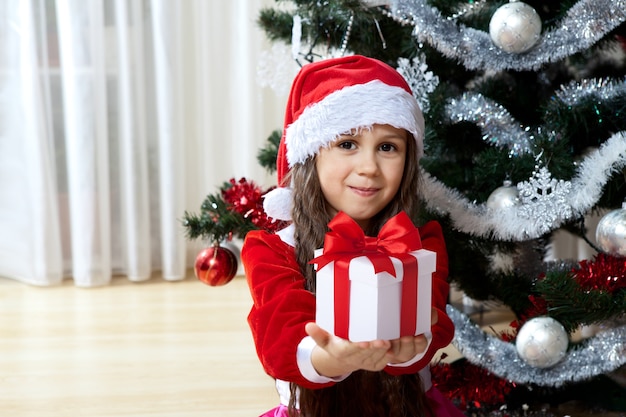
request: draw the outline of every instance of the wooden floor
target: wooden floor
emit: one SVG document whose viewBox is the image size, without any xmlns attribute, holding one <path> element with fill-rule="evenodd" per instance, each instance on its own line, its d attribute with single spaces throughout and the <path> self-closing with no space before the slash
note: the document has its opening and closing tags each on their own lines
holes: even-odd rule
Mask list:
<svg viewBox="0 0 626 417">
<path fill-rule="evenodd" d="M 70 417 L 153 416 L 254 417 L 278 404 L 272 380 L 264 374 L 255 354 L 246 316 L 251 302 L 245 279 L 238 277 L 224 287 L 209 287 L 192 278 L 179 282 L 166 282 L 160 279 L 138 284 L 115 278 L 113 286 L 91 289 L 76 288 L 69 283 L 59 287 L 39 288 L 0 278 L 0 417 Z"/>
<path fill-rule="evenodd" d="M 59 287 L 39 288 L 0 278 L 0 416 L 15 417 L 140 417 L 255 417 L 278 404 L 272 379 L 263 372 L 256 356 L 246 318 L 251 302 L 245 279 L 239 276 L 223 287 L 208 287 L 191 276 L 184 281 L 168 282 L 158 278 L 142 283 L 133 283 L 123 278 L 115 278 L 111 286 L 88 289 L 74 287 L 70 281 Z M 495 309 L 480 318 L 485 329 L 497 329 L 511 322 L 507 312 Z M 461 356 L 450 346 L 444 350 L 450 362 Z M 587 415 L 568 410 L 555 415 Z"/>
</svg>

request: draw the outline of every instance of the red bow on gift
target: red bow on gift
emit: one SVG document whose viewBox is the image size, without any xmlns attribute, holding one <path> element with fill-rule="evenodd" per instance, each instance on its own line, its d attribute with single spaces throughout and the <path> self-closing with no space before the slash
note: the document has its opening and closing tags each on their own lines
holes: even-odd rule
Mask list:
<svg viewBox="0 0 626 417">
<path fill-rule="evenodd" d="M 389 256 L 411 252 L 422 248 L 419 232 L 405 212 L 400 212 L 383 225 L 377 237 L 367 237 L 361 228 L 353 219 L 343 212 L 339 212 L 328 225 L 331 230 L 325 235 L 323 254 L 313 259 L 309 263 L 318 265 L 318 270 L 329 263 L 348 256 L 353 257 L 355 253 L 361 252 L 372 261 L 376 273 L 384 271 L 395 277 L 395 270 Z"/>
<path fill-rule="evenodd" d="M 373 265 L 375 274 L 384 271 L 397 278 L 395 269 L 391 257 L 397 258 L 402 261 L 404 269 L 404 278 L 402 282 L 402 297 L 401 304 L 403 311 L 410 312 L 401 317 L 400 330 L 402 335 L 413 335 L 416 329 L 417 283 L 418 272 L 417 259 L 408 253 L 422 248 L 419 232 L 405 212 L 401 212 L 389 220 L 381 229 L 377 237 L 367 237 L 357 223 L 345 213 L 339 212 L 328 225 L 331 231 L 326 234 L 324 243 L 323 254 L 310 261 L 311 264 L 317 264 L 318 271 L 334 260 L 334 287 L 335 295 L 334 332 L 337 336 L 348 339 L 349 327 L 350 281 L 348 272 L 350 261 L 357 256 L 366 256 Z"/>
</svg>

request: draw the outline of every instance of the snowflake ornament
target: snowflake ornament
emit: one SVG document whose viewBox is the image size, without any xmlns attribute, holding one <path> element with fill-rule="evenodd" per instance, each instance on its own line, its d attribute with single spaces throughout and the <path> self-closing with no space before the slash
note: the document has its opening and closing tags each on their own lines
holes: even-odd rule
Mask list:
<svg viewBox="0 0 626 417">
<path fill-rule="evenodd" d="M 427 114 L 429 108 L 429 95 L 435 90 L 439 83 L 439 77 L 434 75 L 432 71 L 428 71 L 428 67 L 425 61 L 425 54 L 420 54 L 411 61 L 406 58 L 399 58 L 397 71 L 405 78 L 411 89 L 414 96 L 418 102 L 422 111 Z"/>
<path fill-rule="evenodd" d="M 292 46 L 281 43 L 275 43 L 269 51 L 262 51 L 260 55 L 257 67 L 257 82 L 262 87 L 270 87 L 276 95 L 282 97 L 288 95 L 292 82 L 300 68 L 297 63 L 292 57 Z"/>
<path fill-rule="evenodd" d="M 571 182 L 567 181 L 554 179 L 546 167 L 542 167 L 538 171 L 534 171 L 530 180 L 521 182 L 517 185 L 519 196 L 521 203 L 519 210 L 520 216 L 529 219 L 533 218 L 541 233 L 548 233 L 553 227 L 556 224 L 562 220 L 569 220 L 572 216 L 572 208 L 568 202 L 567 198 L 571 190 Z"/>
</svg>

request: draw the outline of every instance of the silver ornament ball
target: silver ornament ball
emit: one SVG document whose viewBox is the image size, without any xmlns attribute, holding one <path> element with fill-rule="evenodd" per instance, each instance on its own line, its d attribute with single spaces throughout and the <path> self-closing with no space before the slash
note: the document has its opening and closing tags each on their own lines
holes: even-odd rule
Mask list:
<svg viewBox="0 0 626 417">
<path fill-rule="evenodd" d="M 601 218 L 596 229 L 596 239 L 598 246 L 605 252 L 617 256 L 626 256 L 626 202 L 623 204 L 621 209 L 611 211 Z"/>
<path fill-rule="evenodd" d="M 491 18 L 489 28 L 490 36 L 495 45 L 506 52 L 513 53 L 522 53 L 527 51 L 533 47 L 540 39 L 542 24 L 540 17 L 532 7 L 522 2 L 516 1 L 512 1 L 497 9 Z"/>
<path fill-rule="evenodd" d="M 502 209 L 514 206 L 519 203 L 519 199 L 517 187 L 511 185 L 511 181 L 506 180 L 508 181 L 504 181 L 503 186 L 499 187 L 492 192 L 488 198 L 486 203 L 487 207 L 495 210 Z"/>
<path fill-rule="evenodd" d="M 564 327 L 557 321 L 550 317 L 542 316 L 528 320 L 519 331 L 516 340 L 516 347 L 519 357 L 530 365 L 537 368 L 548 368 L 558 363 L 566 354 L 569 342 L 569 336 Z"/>
</svg>

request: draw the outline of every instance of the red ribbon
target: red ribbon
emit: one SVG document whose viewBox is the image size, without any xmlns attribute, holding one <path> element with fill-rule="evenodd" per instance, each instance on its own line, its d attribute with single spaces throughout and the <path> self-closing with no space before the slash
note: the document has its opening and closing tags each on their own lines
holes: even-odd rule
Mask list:
<svg viewBox="0 0 626 417">
<path fill-rule="evenodd" d="M 404 274 L 402 289 L 400 335 L 413 335 L 416 329 L 417 293 L 417 281 L 418 270 L 417 259 L 408 253 L 422 248 L 419 232 L 405 212 L 401 212 L 389 220 L 381 229 L 377 237 L 367 237 L 357 223 L 345 213 L 339 212 L 329 224 L 330 231 L 325 236 L 323 253 L 309 262 L 318 265 L 317 270 L 334 261 L 335 323 L 335 335 L 347 339 L 349 326 L 350 294 L 350 281 L 348 273 L 350 260 L 358 256 L 366 256 L 372 263 L 376 274 L 384 271 L 396 277 L 395 269 L 390 257 L 399 258 L 403 264 Z"/>
</svg>

